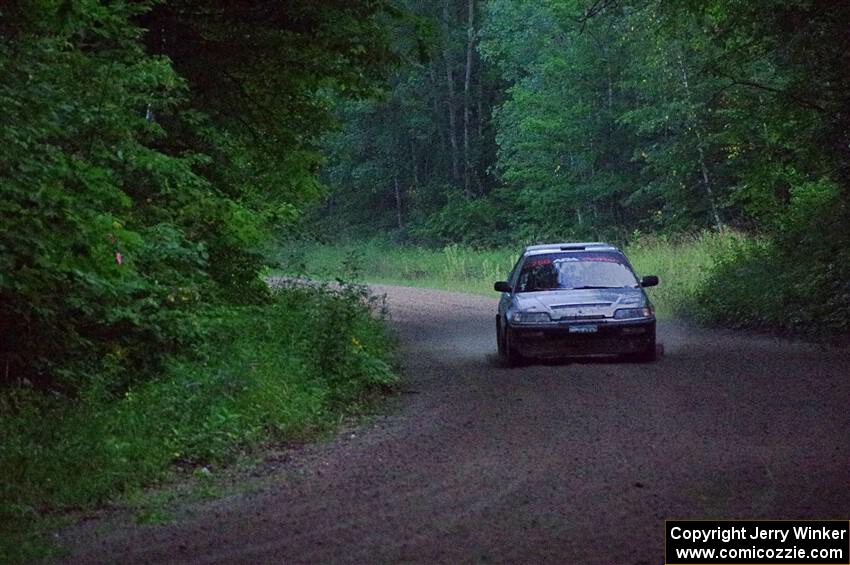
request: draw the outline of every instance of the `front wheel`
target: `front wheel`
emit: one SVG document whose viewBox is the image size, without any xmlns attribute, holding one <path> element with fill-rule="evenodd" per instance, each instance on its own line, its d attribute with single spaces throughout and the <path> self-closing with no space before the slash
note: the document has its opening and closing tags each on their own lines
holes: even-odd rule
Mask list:
<svg viewBox="0 0 850 565">
<path fill-rule="evenodd" d="M 511 342 L 510 328 L 503 327 L 500 318 L 497 318 L 497 347 L 500 364 L 506 367 L 514 367 L 521 363 L 521 357 L 513 348 Z"/>
<path fill-rule="evenodd" d="M 655 339 L 654 337 L 643 351 L 632 354 L 631 358 L 635 361 L 641 363 L 650 363 L 657 360 L 657 348 Z"/>
</svg>

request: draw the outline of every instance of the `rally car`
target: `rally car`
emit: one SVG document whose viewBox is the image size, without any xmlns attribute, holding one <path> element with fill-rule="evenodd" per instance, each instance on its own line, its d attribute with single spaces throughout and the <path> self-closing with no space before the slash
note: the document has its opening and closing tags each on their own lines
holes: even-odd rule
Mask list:
<svg viewBox="0 0 850 565">
<path fill-rule="evenodd" d="M 658 285 L 658 276 L 637 277 L 624 253 L 614 246 L 600 242 L 540 244 L 526 247 L 506 281 L 495 282 L 494 289 L 502 293 L 496 318 L 497 345 L 500 358 L 507 366 L 531 358 L 554 358 L 603 354 L 624 355 L 638 361 L 654 361 L 656 357 L 656 321 L 653 306 L 643 288 Z"/>
</svg>

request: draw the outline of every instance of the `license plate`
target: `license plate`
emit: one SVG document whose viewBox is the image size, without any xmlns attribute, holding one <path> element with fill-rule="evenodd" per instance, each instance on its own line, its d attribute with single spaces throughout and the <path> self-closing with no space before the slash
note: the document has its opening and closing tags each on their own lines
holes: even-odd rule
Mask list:
<svg viewBox="0 0 850 565">
<path fill-rule="evenodd" d="M 597 325 L 583 325 L 581 326 L 569 326 L 569 333 L 597 333 Z"/>
</svg>

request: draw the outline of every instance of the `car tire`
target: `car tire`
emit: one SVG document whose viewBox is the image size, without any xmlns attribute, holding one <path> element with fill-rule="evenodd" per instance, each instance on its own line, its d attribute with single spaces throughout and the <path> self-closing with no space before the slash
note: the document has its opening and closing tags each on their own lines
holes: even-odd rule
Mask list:
<svg viewBox="0 0 850 565">
<path fill-rule="evenodd" d="M 502 334 L 501 322 L 499 315 L 496 318 L 496 335 L 498 356 L 500 360 L 505 356 L 505 347 L 504 338 Z"/>
<path fill-rule="evenodd" d="M 641 363 L 649 363 L 653 362 L 657 360 L 657 353 L 656 340 L 653 338 L 646 348 L 642 351 L 632 354 L 631 357 L 634 361 Z"/>
<path fill-rule="evenodd" d="M 510 328 L 502 327 L 501 320 L 497 318 L 497 345 L 500 364 L 505 367 L 515 367 L 522 363 L 523 358 L 514 350 L 511 344 L 511 333 Z"/>
</svg>

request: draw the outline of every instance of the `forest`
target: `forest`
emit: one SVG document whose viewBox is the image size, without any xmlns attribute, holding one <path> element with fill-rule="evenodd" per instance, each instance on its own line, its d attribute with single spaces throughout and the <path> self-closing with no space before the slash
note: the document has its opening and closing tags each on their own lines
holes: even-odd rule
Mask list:
<svg viewBox="0 0 850 565">
<path fill-rule="evenodd" d="M 228 460 L 241 449 L 270 438 L 311 437 L 395 382 L 392 338 L 375 312 L 382 310 L 364 287 L 344 279 L 341 288 L 269 287 L 281 249 L 368 241 L 417 253 L 443 249 L 487 252 L 545 240 L 602 239 L 627 246 L 725 237 L 687 301 L 702 321 L 823 336 L 847 335 L 850 324 L 850 4 L 837 0 L 754 1 L 618 0 L 167 0 L 13 0 L 0 5 L 0 458 L 0 531 L 27 557 L 38 522 L 53 509 L 86 507 L 161 479 L 169 470 Z"/>
<path fill-rule="evenodd" d="M 393 244 L 501 248 L 542 241 L 608 240 L 624 244 L 647 236 L 674 239 L 707 231 L 740 235 L 714 262 L 711 275 L 693 299 L 708 319 L 722 323 L 821 332 L 846 332 L 850 297 L 848 198 L 850 153 L 850 59 L 847 27 L 850 6 L 842 2 L 763 2 L 707 1 L 460 0 L 443 2 L 408 2 L 404 7 L 413 20 L 394 32 L 393 44 L 401 57 L 381 98 L 337 102 L 343 128 L 323 138 L 328 161 L 320 176 L 330 193 L 326 201 L 308 220 L 318 233 L 345 233 L 350 240 L 386 233 Z"/>
</svg>

